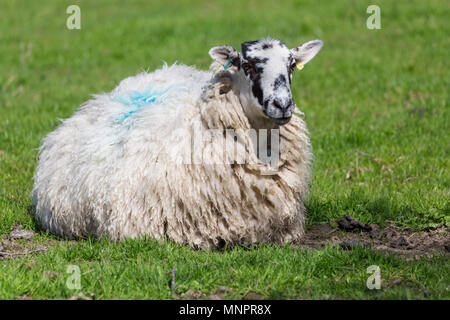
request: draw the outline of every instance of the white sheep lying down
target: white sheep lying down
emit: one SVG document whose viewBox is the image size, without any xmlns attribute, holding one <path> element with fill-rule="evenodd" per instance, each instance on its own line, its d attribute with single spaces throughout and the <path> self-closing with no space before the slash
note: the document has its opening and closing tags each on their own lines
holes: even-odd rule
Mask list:
<svg viewBox="0 0 450 320">
<path fill-rule="evenodd" d="M 148 236 L 157 239 L 168 239 L 197 248 L 213 248 L 225 245 L 251 245 L 270 242 L 285 243 L 297 240 L 302 235 L 305 210 L 303 202 L 307 194 L 310 172 L 309 167 L 312 156 L 307 130 L 301 118 L 292 115 L 295 108 L 289 88 L 294 67 L 308 62 L 322 48 L 322 41 L 314 40 L 290 50 L 280 41 L 272 38 L 242 43 L 241 53 L 228 46 L 213 47 L 209 52 L 214 61 L 209 72 L 182 65 L 165 66 L 151 73 L 142 73 L 123 80 L 112 92 L 98 95 L 83 104 L 77 112 L 44 138 L 40 151 L 33 192 L 33 206 L 36 219 L 43 229 L 60 236 L 70 238 L 98 237 L 105 236 L 115 240 Z M 279 136 L 279 159 L 275 165 L 261 160 L 250 132 L 264 133 L 277 131 Z M 230 140 L 224 130 L 231 130 L 237 137 Z M 236 154 L 243 155 L 246 161 L 236 161 Z M 266 133 L 258 136 L 261 141 L 269 139 Z"/>
</svg>

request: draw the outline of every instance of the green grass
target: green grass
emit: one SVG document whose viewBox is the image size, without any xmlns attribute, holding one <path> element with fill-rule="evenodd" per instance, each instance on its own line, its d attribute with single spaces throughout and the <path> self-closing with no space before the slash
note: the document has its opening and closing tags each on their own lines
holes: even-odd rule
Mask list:
<svg viewBox="0 0 450 320">
<path fill-rule="evenodd" d="M 348 213 L 363 222 L 383 224 L 389 220 L 401 226 L 416 229 L 450 225 L 450 178 L 448 170 L 450 160 L 449 63 L 450 41 L 449 8 L 446 1 L 302 1 L 276 2 L 256 0 L 211 2 L 193 1 L 67 1 L 0 1 L 0 196 L 0 234 L 9 234 L 15 221 L 38 232 L 30 211 L 30 196 L 40 140 L 59 123 L 58 119 L 68 117 L 93 93 L 109 91 L 122 79 L 146 69 L 155 70 L 165 59 L 169 64 L 176 61 L 206 69 L 211 61 L 207 53 L 213 45 L 226 44 L 239 48 L 241 42 L 271 36 L 279 38 L 292 47 L 317 37 L 325 42 L 324 48 L 305 69 L 294 76 L 292 89 L 296 103 L 303 112 L 310 132 L 315 156 L 312 190 L 308 204 L 308 224 L 329 222 Z M 394 257 L 384 257 L 365 249 L 346 252 L 329 247 L 319 251 L 300 251 L 287 247 L 265 247 L 253 250 L 235 249 L 224 252 L 200 252 L 170 244 L 158 244 L 151 241 L 138 240 L 119 243 L 88 241 L 69 244 L 63 241 L 46 253 L 0 262 L 0 298 L 11 298 L 25 294 L 37 298 L 64 298 L 75 294 L 64 285 L 67 264 L 78 264 L 82 270 L 82 292 L 94 292 L 99 298 L 171 298 L 168 270 L 175 264 L 179 292 L 194 288 L 210 294 L 219 286 L 232 287 L 236 297 L 250 290 L 271 298 L 423 298 L 422 290 L 428 291 L 431 298 L 449 298 L 449 258 L 445 256 L 408 262 Z M 371 264 L 380 265 L 384 282 L 401 278 L 404 284 L 370 292 L 365 286 L 366 268 Z M 67 6 L 74 3 L 81 6 L 82 29 L 70 31 L 65 27 Z M 382 30 L 367 30 L 368 4 L 378 4 L 381 9 Z M 60 277 L 46 279 L 42 274 L 49 269 L 61 273 Z M 51 236 L 40 234 L 37 241 L 43 241 Z M 370 155 L 364 156 L 354 150 Z"/>
<path fill-rule="evenodd" d="M 321 251 L 300 250 L 287 247 L 266 246 L 253 250 L 234 249 L 223 252 L 201 252 L 169 243 L 164 245 L 150 240 L 129 240 L 118 243 L 85 240 L 73 246 L 62 242 L 58 248 L 40 256 L 29 257 L 4 265 L 1 276 L 2 286 L 0 293 L 3 298 L 12 298 L 24 295 L 36 298 L 68 298 L 76 293 L 65 286 L 70 274 L 66 273 L 68 265 L 80 266 L 82 291 L 86 294 L 95 293 L 97 299 L 116 299 L 121 298 L 144 299 L 172 299 L 171 282 L 171 270 L 175 265 L 175 295 L 191 290 L 212 294 L 220 285 L 232 289 L 225 298 L 239 298 L 250 292 L 255 292 L 267 298 L 278 299 L 312 298 L 317 299 L 385 299 L 408 298 L 418 299 L 426 297 L 437 299 L 449 298 L 448 280 L 450 276 L 449 261 L 443 256 L 406 263 L 394 257 L 388 257 L 360 248 L 350 252 L 335 249 L 330 246 Z M 381 268 L 382 290 L 367 290 L 366 281 L 369 276 L 366 269 L 371 265 L 377 265 Z M 57 272 L 56 276 L 49 279 L 45 275 L 46 271 Z M 401 285 L 395 285 L 398 280 L 402 281 Z"/>
</svg>

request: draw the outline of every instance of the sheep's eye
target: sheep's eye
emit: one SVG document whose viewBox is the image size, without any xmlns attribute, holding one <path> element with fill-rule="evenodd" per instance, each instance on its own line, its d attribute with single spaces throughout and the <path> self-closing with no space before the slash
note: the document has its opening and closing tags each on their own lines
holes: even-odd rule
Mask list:
<svg viewBox="0 0 450 320">
<path fill-rule="evenodd" d="M 294 63 L 290 66 L 290 70 L 291 74 L 295 69 L 296 67 L 296 63 Z"/>
<path fill-rule="evenodd" d="M 252 66 L 247 63 L 244 63 L 242 66 L 242 67 L 246 74 L 247 72 L 248 74 L 248 72 L 253 70 Z"/>
</svg>

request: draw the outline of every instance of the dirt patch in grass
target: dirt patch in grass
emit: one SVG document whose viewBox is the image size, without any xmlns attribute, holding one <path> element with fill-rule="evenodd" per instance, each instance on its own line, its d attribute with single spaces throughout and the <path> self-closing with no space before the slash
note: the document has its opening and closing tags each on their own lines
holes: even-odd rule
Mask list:
<svg viewBox="0 0 450 320">
<path fill-rule="evenodd" d="M 425 256 L 432 256 L 435 252 L 450 253 L 450 236 L 449 228 L 442 227 L 425 231 L 415 231 L 411 229 L 402 229 L 393 225 L 381 229 L 378 225 L 361 223 L 350 216 L 346 216 L 336 221 L 338 227 L 334 227 L 328 224 L 315 225 L 308 229 L 299 244 L 301 248 L 320 249 L 330 243 L 344 250 L 351 250 L 360 246 L 383 252 L 390 254 L 395 253 L 410 259 Z"/>
<path fill-rule="evenodd" d="M 53 245 L 51 241 L 45 242 L 38 242 L 33 240 L 35 233 L 30 230 L 23 229 L 21 225 L 17 223 L 15 223 L 12 231 L 7 235 L 2 235 L 0 239 L 0 259 L 19 257 L 25 256 L 34 253 L 40 253 L 44 252 Z"/>
<path fill-rule="evenodd" d="M 424 256 L 431 256 L 438 252 L 446 254 L 450 254 L 450 227 L 441 227 L 424 231 L 417 231 L 410 229 L 401 229 L 393 224 L 382 229 L 378 225 L 361 223 L 350 216 L 345 216 L 334 223 L 314 225 L 309 228 L 298 244 L 299 248 L 316 249 L 322 249 L 329 243 L 343 250 L 351 250 L 357 247 L 363 247 L 389 254 L 397 254 L 412 259 Z M 35 232 L 24 229 L 20 224 L 15 223 L 12 231 L 7 235 L 2 235 L 0 239 L 0 259 L 19 257 L 35 253 L 41 253 L 56 245 L 54 241 L 49 240 L 45 242 L 34 241 Z"/>
<path fill-rule="evenodd" d="M 178 299 L 191 300 L 200 300 L 198 299 L 207 300 L 222 300 L 227 299 L 227 295 L 231 295 L 244 300 L 262 300 L 265 298 L 260 294 L 249 290 L 246 294 L 242 294 L 234 293 L 233 295 L 233 289 L 228 287 L 220 286 L 213 293 L 209 295 L 198 290 L 194 290 L 190 289 L 180 294 L 173 294 L 174 298 Z"/>
</svg>

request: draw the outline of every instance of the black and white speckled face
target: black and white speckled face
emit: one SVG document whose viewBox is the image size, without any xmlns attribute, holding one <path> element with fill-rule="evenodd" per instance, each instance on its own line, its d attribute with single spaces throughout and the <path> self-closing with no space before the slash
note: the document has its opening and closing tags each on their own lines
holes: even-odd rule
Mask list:
<svg viewBox="0 0 450 320">
<path fill-rule="evenodd" d="M 269 119 L 276 124 L 281 125 L 286 123 L 290 120 L 295 109 L 290 86 L 294 70 L 295 70 L 297 63 L 306 64 L 319 52 L 323 44 L 321 40 L 314 40 L 307 42 L 296 48 L 290 49 L 281 41 L 276 39 L 264 39 L 260 40 L 241 43 L 241 53 L 229 46 L 221 46 L 213 47 L 209 52 L 212 58 L 225 66 L 241 74 L 250 89 L 248 93 L 250 104 L 260 110 Z"/>
<path fill-rule="evenodd" d="M 283 124 L 289 121 L 295 109 L 290 87 L 292 76 L 296 63 L 294 56 L 289 48 L 283 42 L 273 39 L 253 41 L 242 43 L 241 67 L 245 75 L 250 82 L 254 101 L 271 120 L 278 124 Z"/>
</svg>

